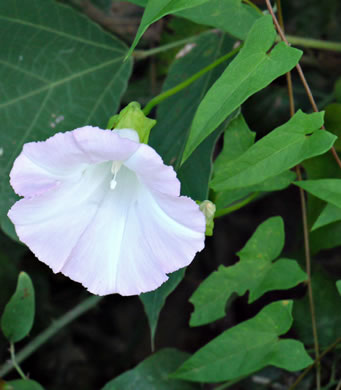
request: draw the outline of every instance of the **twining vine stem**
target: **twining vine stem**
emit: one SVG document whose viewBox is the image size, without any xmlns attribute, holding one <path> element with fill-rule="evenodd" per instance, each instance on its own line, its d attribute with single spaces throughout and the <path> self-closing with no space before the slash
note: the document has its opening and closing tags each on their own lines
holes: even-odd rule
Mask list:
<svg viewBox="0 0 341 390">
<path fill-rule="evenodd" d="M 189 78 L 185 80 L 181 83 L 170 89 L 158 95 L 149 101 L 147 105 L 144 107 L 143 111 L 145 115 L 148 115 L 152 109 L 166 99 L 180 91 L 188 86 L 205 74 L 213 69 L 233 56 L 238 53 L 242 46 L 242 45 L 232 50 L 209 65 L 199 71 Z"/>
<path fill-rule="evenodd" d="M 341 343 L 341 337 L 337 339 L 324 350 L 319 357 L 319 359 L 316 359 L 312 365 L 306 368 L 303 372 L 290 387 L 288 390 L 295 390 L 298 385 L 305 377 L 316 365 L 320 364 L 321 359 L 338 345 Z"/>
<path fill-rule="evenodd" d="M 315 112 L 319 112 L 318 108 L 309 86 L 307 82 L 301 67 L 299 63 L 296 66 L 296 68 L 300 78 L 308 97 L 312 107 Z M 277 19 L 275 15 L 271 5 L 270 0 L 265 0 L 267 5 L 267 7 L 272 17 L 277 30 L 281 38 L 286 44 L 287 46 L 291 46 L 290 45 Z M 331 150 L 332 154 L 338 165 L 341 169 L 341 161 L 334 147 L 332 147 Z M 325 129 L 324 125 L 322 128 Z"/>
<path fill-rule="evenodd" d="M 315 357 L 318 362 L 320 358 L 320 354 L 318 335 L 316 321 L 316 317 L 314 301 L 311 278 L 311 260 L 309 238 L 309 231 L 307 219 L 307 210 L 304 190 L 299 187 L 300 201 L 301 205 L 304 240 L 304 244 L 306 268 L 307 278 L 308 276 L 307 284 L 310 310 L 314 343 Z M 269 0 L 265 0 L 279 34 L 288 46 L 288 43 L 285 37 L 284 28 L 284 22 L 282 13 L 281 0 L 276 0 L 279 21 L 278 22 Z M 290 72 L 286 74 L 290 106 L 290 116 L 294 116 L 295 110 L 292 81 Z M 301 70 L 303 76 L 302 83 L 304 81 L 306 91 L 313 106 L 314 111 L 318 111 L 313 96 Z M 316 384 L 317 390 L 320 390 L 321 386 L 321 380 L 320 365 L 317 363 L 316 370 Z M 302 182 L 302 178 L 300 166 L 295 167 L 298 180 Z M 301 69 L 300 65 L 298 69 Z"/>
<path fill-rule="evenodd" d="M 81 302 L 72 309 L 55 321 L 47 328 L 43 332 L 38 335 L 29 343 L 16 355 L 14 361 L 12 355 L 12 351 L 10 348 L 11 356 L 12 360 L 4 364 L 0 371 L 0 378 L 1 378 L 11 371 L 14 367 L 18 370 L 14 363 L 18 364 L 17 365 L 23 361 L 33 353 L 42 345 L 53 336 L 60 330 L 65 326 L 96 305 L 104 297 L 96 296 L 90 296 Z M 13 354 L 14 352 L 14 345 L 13 347 Z"/>
</svg>

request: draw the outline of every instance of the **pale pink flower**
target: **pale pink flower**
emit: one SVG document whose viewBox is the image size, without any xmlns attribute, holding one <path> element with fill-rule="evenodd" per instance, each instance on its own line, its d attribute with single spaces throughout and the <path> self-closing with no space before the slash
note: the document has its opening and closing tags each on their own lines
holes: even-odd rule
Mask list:
<svg viewBox="0 0 341 390">
<path fill-rule="evenodd" d="M 87 126 L 65 133 L 59 133 L 44 141 L 25 144 L 22 152 L 15 161 L 10 176 L 10 182 L 17 194 L 24 197 L 13 205 L 8 214 L 21 241 L 25 243 L 40 260 L 48 265 L 55 273 L 60 272 L 83 285 L 92 293 L 102 295 L 117 293 L 124 295 L 132 295 L 154 290 L 167 280 L 167 274 L 190 264 L 196 253 L 204 248 L 205 218 L 194 201 L 187 197 L 180 196 L 180 184 L 172 167 L 164 165 L 160 156 L 149 146 L 139 142 L 139 137 L 136 131 L 130 129 L 114 130 L 104 130 L 94 127 Z"/>
</svg>

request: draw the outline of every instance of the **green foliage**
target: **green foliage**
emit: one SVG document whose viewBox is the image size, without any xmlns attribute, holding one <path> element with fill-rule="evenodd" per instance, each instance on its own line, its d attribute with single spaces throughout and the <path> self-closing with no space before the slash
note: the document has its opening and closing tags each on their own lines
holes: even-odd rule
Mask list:
<svg viewBox="0 0 341 390">
<path fill-rule="evenodd" d="M 8 174 L 13 163 L 24 143 L 44 139 L 58 132 L 72 129 L 86 125 L 95 125 L 104 128 L 109 117 L 115 113 L 131 72 L 132 61 L 123 62 L 127 49 L 122 42 L 106 33 L 93 23 L 70 8 L 52 0 L 21 0 L 20 5 L 10 0 L 0 1 L 0 35 L 5 43 L 0 52 L 0 77 L 2 85 L 0 92 L 0 112 L 2 130 L 0 134 L 0 144 L 2 152 L 0 158 L 0 216 L 2 224 L 9 208 L 17 198 L 8 183 Z M 19 32 L 21 37 L 17 39 Z"/>
<path fill-rule="evenodd" d="M 183 195 L 189 196 L 196 200 L 204 200 L 208 198 L 208 184 L 211 177 L 212 167 L 212 155 L 217 139 L 228 123 L 222 125 L 204 141 L 188 160 L 188 161 L 179 168 L 185 144 L 196 109 L 207 90 L 222 73 L 226 64 L 222 64 L 204 75 L 188 87 L 167 99 L 158 106 L 157 115 L 157 124 L 151 131 L 149 144 L 159 152 L 165 163 L 173 165 L 178 172 L 178 176 L 182 184 L 181 190 Z M 210 35 L 204 34 L 198 40 L 196 45 L 187 55 L 176 60 L 170 68 L 168 75 L 163 86 L 163 91 L 169 90 L 231 50 L 233 42 L 227 35 L 219 36 L 215 34 Z"/>
<path fill-rule="evenodd" d="M 204 382 L 217 382 L 236 379 L 257 371 L 268 365 L 272 365 L 290 371 L 296 371 L 306 367 L 311 364 L 312 360 L 306 352 L 302 343 L 292 339 L 278 339 L 280 335 L 285 334 L 290 328 L 293 321 L 291 313 L 292 309 L 292 301 L 280 301 L 268 305 L 253 318 L 227 330 L 207 344 L 188 359 L 171 377 L 176 378 L 193 381 Z"/>
<path fill-rule="evenodd" d="M 152 345 L 154 345 L 154 341 L 159 315 L 164 305 L 167 298 L 174 290 L 182 280 L 185 273 L 185 269 L 182 269 L 175 272 L 169 276 L 169 280 L 156 290 L 151 292 L 142 294 L 139 296 L 144 306 L 145 311 L 148 319 L 150 328 L 151 338 Z"/>
<path fill-rule="evenodd" d="M 166 164 L 172 165 L 177 169 L 180 164 L 184 148 L 184 144 L 187 140 L 190 128 L 196 110 L 202 98 L 210 87 L 221 74 L 226 66 L 226 63 L 205 74 L 185 89 L 170 97 L 157 106 L 157 123 L 151 132 L 149 144 L 156 149 L 163 159 Z M 232 50 L 233 42 L 230 38 L 225 35 L 220 36 L 216 34 L 202 34 L 198 39 L 194 48 L 186 55 L 175 60 L 169 69 L 167 77 L 163 85 L 162 92 L 169 90 L 184 81 L 228 52 Z"/>
<path fill-rule="evenodd" d="M 336 141 L 334 146 L 337 151 L 341 151 L 341 143 L 340 139 L 341 131 L 341 103 L 335 103 L 328 105 L 325 109 L 325 126 L 327 130 L 338 136 L 338 138 Z"/>
<path fill-rule="evenodd" d="M 268 179 L 278 175 L 293 167 L 302 161 L 313 156 L 321 154 L 330 149 L 337 137 L 323 130 L 319 130 L 323 122 L 323 113 L 308 114 L 298 111 L 288 122 L 276 129 L 256 143 L 239 157 L 231 162 L 227 162 L 226 165 L 216 172 L 211 184 L 212 188 L 217 191 L 223 191 L 243 188 L 261 183 Z"/>
<path fill-rule="evenodd" d="M 311 230 L 313 231 L 319 228 L 338 221 L 341 220 L 341 209 L 333 204 L 329 203 L 324 208 L 321 213 L 316 220 Z"/>
<path fill-rule="evenodd" d="M 174 13 L 181 10 L 191 8 L 204 3 L 209 0 L 148 0 L 142 19 L 134 40 L 131 46 L 127 55 L 128 56 L 131 54 L 138 43 L 140 39 L 150 25 L 160 19 L 164 16 L 168 14 Z"/>
<path fill-rule="evenodd" d="M 340 295 L 341 295 L 341 280 L 340 280 L 336 282 L 337 289 Z"/>
<path fill-rule="evenodd" d="M 235 160 L 239 157 L 254 145 L 255 137 L 255 133 L 250 130 L 242 115 L 240 114 L 233 120 L 229 124 L 224 134 L 224 141 L 223 148 L 214 163 L 213 172 L 214 176 L 223 170 L 225 166 Z M 294 180 L 296 176 L 293 172 L 286 171 L 278 175 L 270 178 L 259 184 L 241 189 L 235 189 L 217 192 L 214 197 L 215 202 L 218 210 L 225 207 L 231 203 L 244 197 L 253 192 L 260 192 L 281 190 L 285 188 Z"/>
<path fill-rule="evenodd" d="M 3 390 L 44 390 L 42 386 L 37 382 L 33 380 L 25 380 L 21 379 L 19 380 L 15 380 L 7 382 L 4 386 Z"/>
<path fill-rule="evenodd" d="M 210 1 L 201 5 L 189 10 L 184 10 L 180 12 L 176 13 L 176 15 L 187 18 L 192 21 L 201 24 L 214 27 L 226 32 L 239 39 L 244 40 L 253 24 L 261 15 L 253 8 L 239 0 L 210 0 Z"/>
<path fill-rule="evenodd" d="M 249 96 L 264 88 L 272 81 L 286 72 L 292 69 L 297 63 L 301 56 L 301 51 L 288 47 L 282 42 L 275 46 L 268 55 L 268 51 L 272 46 L 275 40 L 276 35 L 271 16 L 267 15 L 257 20 L 252 27 L 246 39 L 245 44 L 236 58 L 231 63 L 221 76 L 210 89 L 201 102 L 192 123 L 191 130 L 182 161 L 185 161 L 201 142 L 221 124 L 223 120 L 242 104 Z"/>
<path fill-rule="evenodd" d="M 222 30 L 239 39 L 245 39 L 248 32 L 254 23 L 261 15 L 253 8 L 239 0 L 210 0 L 208 1 L 189 9 L 185 9 L 181 11 L 175 12 L 175 15 L 188 19 L 196 23 L 217 28 Z M 132 3 L 145 7 L 147 3 L 147 0 L 128 0 Z"/>
<path fill-rule="evenodd" d="M 340 297 L 334 280 L 320 268 L 316 268 L 312 278 L 312 283 L 317 329 L 320 347 L 326 347 L 333 342 L 336 338 L 340 337 L 341 322 L 340 309 Z M 309 320 L 310 316 L 309 302 L 308 295 L 302 299 L 295 302 L 293 314 L 294 316 L 294 325 L 295 329 L 298 333 L 299 338 L 307 345 L 314 345 L 311 321 Z"/>
<path fill-rule="evenodd" d="M 191 317 L 190 325 L 194 326 L 203 325 L 225 316 L 225 311 L 226 303 L 233 293 L 243 295 L 248 289 L 250 292 L 249 299 L 249 303 L 254 301 L 268 291 L 274 290 L 287 289 L 295 286 L 306 279 L 306 275 L 294 260 L 282 258 L 273 263 L 273 260 L 281 253 L 284 243 L 284 228 L 282 219 L 279 217 L 274 217 L 269 219 L 260 225 L 244 247 L 238 254 L 240 260 L 237 264 L 227 267 L 221 266 L 206 279 L 201 284 L 189 300 L 195 305 L 195 310 Z"/>
<path fill-rule="evenodd" d="M 145 360 L 133 369 L 126 372 L 106 384 L 102 390 L 162 390 L 194 390 L 199 388 L 196 385 L 185 382 L 181 380 L 171 379 L 167 376 L 176 369 L 188 358 L 189 354 L 173 349 L 162 349 Z"/>
<path fill-rule="evenodd" d="M 302 188 L 317 197 L 323 200 L 332 204 L 337 207 L 341 207 L 341 179 L 321 179 L 319 180 L 307 180 L 299 182 L 295 182 L 296 185 Z"/>
<path fill-rule="evenodd" d="M 19 274 L 16 290 L 15 292 L 5 307 L 1 320 L 1 328 L 6 338 L 12 343 L 18 342 L 28 335 L 33 325 L 35 312 L 35 298 L 33 285 L 29 276 L 24 271 Z"/>
</svg>

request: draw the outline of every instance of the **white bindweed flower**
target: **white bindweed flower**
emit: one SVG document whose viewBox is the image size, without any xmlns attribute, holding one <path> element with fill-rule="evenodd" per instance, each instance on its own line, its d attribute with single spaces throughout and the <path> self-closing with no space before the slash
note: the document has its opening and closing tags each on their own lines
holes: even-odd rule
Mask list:
<svg viewBox="0 0 341 390">
<path fill-rule="evenodd" d="M 37 257 L 55 272 L 60 272 L 83 285 L 92 293 L 102 295 L 117 293 L 124 295 L 132 295 L 154 290 L 167 280 L 167 274 L 188 265 L 204 246 L 205 218 L 196 203 L 188 197 L 180 196 L 180 184 L 172 167 L 164 165 L 160 156 L 149 146 L 140 142 L 136 130 L 126 129 L 111 131 L 87 126 L 64 133 L 59 133 L 44 141 L 25 144 L 22 152 L 15 161 L 10 176 L 10 182 L 16 193 L 24 198 L 14 204 L 8 214 L 21 241 L 27 245 Z"/>
</svg>

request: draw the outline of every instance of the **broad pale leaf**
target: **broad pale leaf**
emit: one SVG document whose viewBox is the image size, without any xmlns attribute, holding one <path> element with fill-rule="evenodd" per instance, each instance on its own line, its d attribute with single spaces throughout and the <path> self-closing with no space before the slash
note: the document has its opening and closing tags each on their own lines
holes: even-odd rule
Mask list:
<svg viewBox="0 0 341 390">
<path fill-rule="evenodd" d="M 151 336 L 151 342 L 153 347 L 155 334 L 160 312 L 164 305 L 167 298 L 175 289 L 182 280 L 185 273 L 185 269 L 181 269 L 169 275 L 169 280 L 160 287 L 154 291 L 147 293 L 141 294 L 139 297 L 143 303 L 144 307 L 148 320 L 150 328 Z"/>
<path fill-rule="evenodd" d="M 189 138 L 184 152 L 183 161 L 185 161 L 200 143 L 222 123 L 225 118 L 229 115 L 249 97 L 258 91 L 264 88 L 275 79 L 290 70 L 296 65 L 300 58 L 302 53 L 298 50 L 287 46 L 282 42 L 278 44 L 268 53 L 274 42 L 276 35 L 271 16 L 266 15 L 256 21 L 248 34 L 245 44 L 236 58 L 232 61 L 223 74 L 210 89 L 200 104 L 193 121 Z"/>
<path fill-rule="evenodd" d="M 171 379 L 167 376 L 181 365 L 188 357 L 188 354 L 174 349 L 167 348 L 161 350 L 147 358 L 134 368 L 122 374 L 106 384 L 102 390 L 175 390 L 195 390 L 200 388 L 196 385 L 180 380 Z"/>
<path fill-rule="evenodd" d="M 279 217 L 274 217 L 269 219 L 260 225 L 244 247 L 238 254 L 240 260 L 237 264 L 227 267 L 221 266 L 207 278 L 205 279 L 191 297 L 190 301 L 195 306 L 195 310 L 190 319 L 190 326 L 196 326 L 203 325 L 216 320 L 225 316 L 225 310 L 227 302 L 234 292 L 241 296 L 248 290 L 250 291 L 249 300 L 250 304 L 268 291 L 275 290 L 287 289 L 295 286 L 306 279 L 306 274 L 301 270 L 296 261 L 287 259 L 280 259 L 273 263 L 274 259 L 279 256 L 284 244 L 284 228 L 282 219 Z"/>
<path fill-rule="evenodd" d="M 341 280 L 340 280 L 336 282 L 336 286 L 339 293 L 341 296 Z"/>
<path fill-rule="evenodd" d="M 72 9 L 55 1 L 47 0 L 2 0 L 0 4 L 0 33 L 2 41 L 0 56 L 0 113 L 3 130 L 0 134 L 0 147 L 2 152 L 0 158 L 0 216 L 2 221 L 16 198 L 8 182 L 8 174 L 15 158 L 20 152 L 24 142 L 41 140 L 51 136 L 57 132 L 69 130 L 89 124 L 104 128 L 109 117 L 115 113 L 119 105 L 120 98 L 126 87 L 132 65 L 132 61 L 122 62 L 127 50 L 124 43 L 106 33 L 89 20 Z"/>
<path fill-rule="evenodd" d="M 130 55 L 138 43 L 140 39 L 149 26 L 153 23 L 160 19 L 164 16 L 181 10 L 196 7 L 210 0 L 148 0 L 142 19 L 134 40 L 131 46 L 127 55 L 128 56 Z"/>
<path fill-rule="evenodd" d="M 33 326 L 35 311 L 35 301 L 33 285 L 29 276 L 24 272 L 20 272 L 17 285 L 15 292 L 5 307 L 1 320 L 1 328 L 6 338 L 12 343 L 17 342 L 27 336 Z"/>
<path fill-rule="evenodd" d="M 198 351 L 185 362 L 171 377 L 200 382 L 217 382 L 231 380 L 248 375 L 265 367 L 271 365 L 290 371 L 297 371 L 310 365 L 312 361 L 301 342 L 291 339 L 279 339 L 279 336 L 286 333 L 292 325 L 292 301 L 278 301 L 267 306 L 253 318 L 225 331 Z"/>
<path fill-rule="evenodd" d="M 299 110 L 288 122 L 277 128 L 257 142 L 243 154 L 238 158 L 227 164 L 215 174 L 214 178 L 211 183 L 212 188 L 216 191 L 223 191 L 235 189 L 239 189 L 259 184 L 272 177 L 276 176 L 300 163 L 304 160 L 311 157 L 322 154 L 331 148 L 336 138 L 335 136 L 325 131 L 320 129 L 323 122 L 323 113 L 306 114 Z"/>
</svg>

